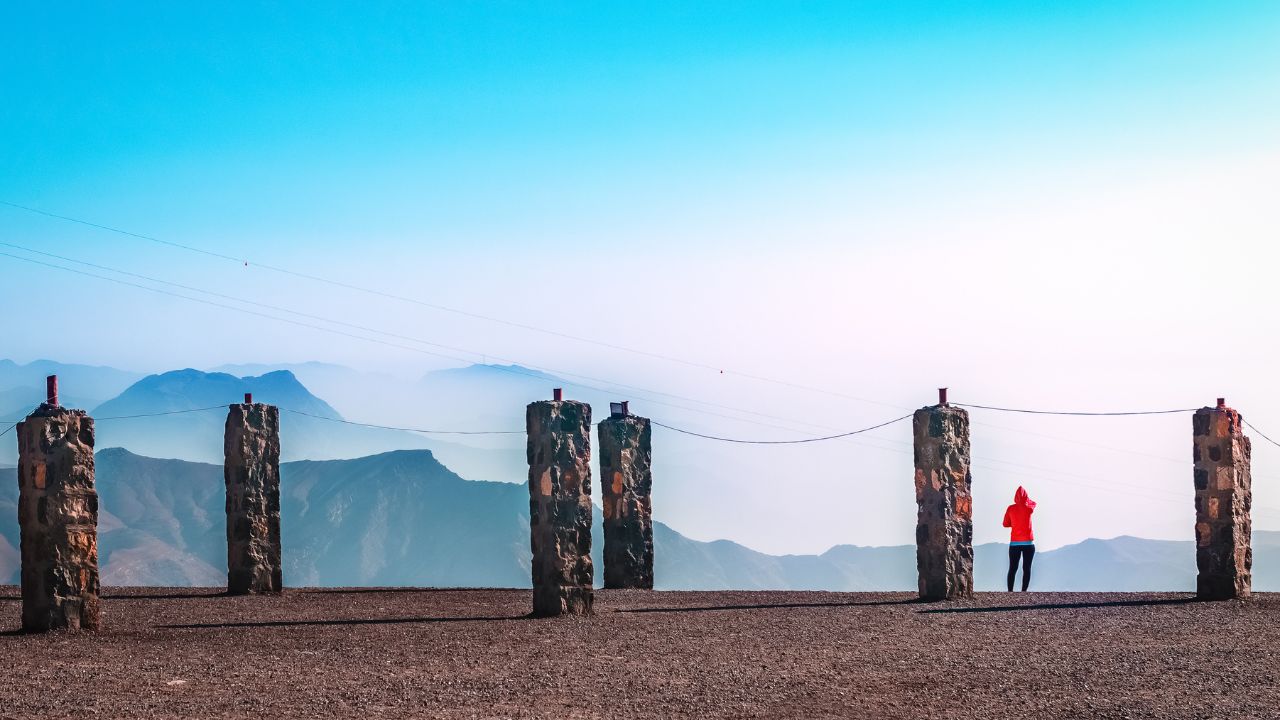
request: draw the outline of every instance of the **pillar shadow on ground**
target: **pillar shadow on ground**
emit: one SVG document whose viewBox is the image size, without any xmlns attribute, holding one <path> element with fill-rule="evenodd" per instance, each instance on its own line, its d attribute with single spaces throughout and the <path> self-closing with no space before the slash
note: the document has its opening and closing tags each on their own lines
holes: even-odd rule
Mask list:
<svg viewBox="0 0 1280 720">
<path fill-rule="evenodd" d="M 190 599 L 214 599 L 231 597 L 224 591 L 210 591 L 204 593 L 192 592 L 152 593 L 128 594 L 118 594 L 103 595 L 100 599 L 115 601 L 142 600 L 167 600 Z"/>
<path fill-rule="evenodd" d="M 797 603 L 757 604 L 743 604 L 712 606 L 682 607 L 661 607 L 618 609 L 613 612 L 620 613 L 655 613 L 678 612 L 695 612 L 749 610 L 823 608 L 858 607 L 890 606 L 920 604 L 920 600 L 915 598 L 897 600 Z"/>
<path fill-rule="evenodd" d="M 1064 609 L 1077 609 L 1123 607 L 1137 607 L 1191 604 L 1199 601 L 1193 596 L 1181 598 L 1140 599 L 1130 600 L 1067 603 L 1051 603 L 979 607 L 958 607 L 917 610 L 917 614 L 954 614 L 1006 612 Z"/>
<path fill-rule="evenodd" d="M 484 593 L 514 591 L 529 591 L 529 588 L 497 588 L 437 587 L 359 587 L 357 588 L 308 588 L 286 589 L 286 594 L 291 593 L 331 595 L 377 594 L 386 593 L 415 593 L 428 594 L 451 593 Z"/>
<path fill-rule="evenodd" d="M 529 619 L 529 615 L 512 616 L 441 617 L 376 618 L 372 619 L 295 620 L 261 621 L 194 624 L 178 624 L 156 625 L 156 629 L 242 629 L 371 625 L 422 624 L 470 622 L 512 621 Z"/>
</svg>

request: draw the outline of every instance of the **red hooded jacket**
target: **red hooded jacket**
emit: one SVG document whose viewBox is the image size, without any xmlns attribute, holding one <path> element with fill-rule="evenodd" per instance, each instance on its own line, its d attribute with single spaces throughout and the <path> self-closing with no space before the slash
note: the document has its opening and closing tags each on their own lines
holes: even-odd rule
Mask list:
<svg viewBox="0 0 1280 720">
<path fill-rule="evenodd" d="M 1024 488 L 1019 486 L 1015 494 L 1015 502 L 1007 508 L 1003 521 L 1003 526 L 1011 528 L 1011 542 L 1030 542 L 1034 540 L 1032 529 L 1031 518 L 1036 503 L 1030 500 L 1028 495 Z"/>
</svg>

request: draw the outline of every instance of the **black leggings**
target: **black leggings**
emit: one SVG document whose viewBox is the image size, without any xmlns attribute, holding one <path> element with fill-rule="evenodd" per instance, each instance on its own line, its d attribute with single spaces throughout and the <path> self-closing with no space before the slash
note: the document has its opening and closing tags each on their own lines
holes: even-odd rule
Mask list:
<svg viewBox="0 0 1280 720">
<path fill-rule="evenodd" d="M 1009 550 L 1009 568 L 1007 578 L 1008 591 L 1012 592 L 1014 588 L 1014 582 L 1018 567 L 1020 557 L 1022 558 L 1023 574 L 1021 588 L 1023 592 L 1027 591 L 1030 581 L 1033 560 L 1035 552 L 1035 545 L 1010 545 Z"/>
</svg>

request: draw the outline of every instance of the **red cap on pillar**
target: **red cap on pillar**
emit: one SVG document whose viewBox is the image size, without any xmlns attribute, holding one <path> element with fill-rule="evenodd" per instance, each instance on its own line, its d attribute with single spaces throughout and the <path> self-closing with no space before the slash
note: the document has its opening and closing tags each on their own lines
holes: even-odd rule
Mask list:
<svg viewBox="0 0 1280 720">
<path fill-rule="evenodd" d="M 1217 398 L 1217 409 L 1226 409 L 1225 398 Z"/>
<path fill-rule="evenodd" d="M 253 404 L 253 398 L 252 393 L 244 393 L 244 404 Z"/>
<path fill-rule="evenodd" d="M 553 388 L 553 400 L 558 402 L 563 400 L 563 393 L 561 388 Z"/>
<path fill-rule="evenodd" d="M 948 388 L 938 388 L 938 406 L 947 406 L 948 404 L 947 392 Z"/>
<path fill-rule="evenodd" d="M 59 405 L 58 390 L 58 380 L 57 375 L 49 375 L 46 380 L 47 390 L 47 404 L 56 407 Z"/>
</svg>

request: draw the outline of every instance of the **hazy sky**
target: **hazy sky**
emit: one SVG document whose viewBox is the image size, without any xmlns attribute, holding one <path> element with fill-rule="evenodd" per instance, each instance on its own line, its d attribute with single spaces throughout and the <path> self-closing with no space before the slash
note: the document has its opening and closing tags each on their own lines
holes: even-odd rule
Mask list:
<svg viewBox="0 0 1280 720">
<path fill-rule="evenodd" d="M 962 402 L 1089 410 L 1197 407 L 1223 395 L 1260 427 L 1280 436 L 1277 220 L 1280 215 L 1280 6 L 1272 2 L 507 3 L 278 4 L 269 9 L 134 4 L 8 7 L 0 37 L 0 199 L 249 260 L 246 265 L 0 206 L 0 241 L 414 338 L 405 350 L 207 306 L 0 256 L 0 357 L 101 363 L 148 371 L 236 362 L 327 361 L 409 377 L 465 361 L 513 361 L 678 395 L 683 399 L 626 391 L 652 417 L 723 435 L 777 439 L 867 426 L 931 402 L 940 384 Z M 694 538 L 730 537 L 766 551 L 818 552 L 835 543 L 890 544 L 913 540 L 909 427 L 898 424 L 865 441 L 773 449 L 670 442 L 669 472 L 681 485 L 657 515 Z M 1006 539 L 998 519 L 1020 481 L 1043 502 L 1038 534 L 1043 546 L 1114 534 L 1191 537 L 1190 418 L 1054 419 L 974 412 L 977 540 Z M 258 262 L 688 361 L 709 369 L 537 333 L 272 273 Z M 1256 526 L 1280 530 L 1280 449 L 1255 438 Z M 822 393 L 743 377 L 743 373 L 822 389 Z"/>
</svg>

